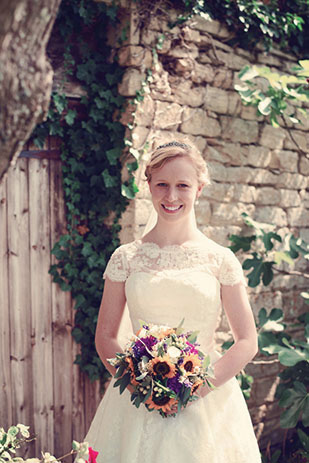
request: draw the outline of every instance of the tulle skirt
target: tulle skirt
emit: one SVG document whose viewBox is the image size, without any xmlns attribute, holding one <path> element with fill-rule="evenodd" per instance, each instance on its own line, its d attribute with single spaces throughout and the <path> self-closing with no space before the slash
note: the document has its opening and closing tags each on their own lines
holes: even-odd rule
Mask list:
<svg viewBox="0 0 309 463">
<path fill-rule="evenodd" d="M 220 387 L 212 391 L 203 398 L 192 403 L 175 417 L 162 418 L 157 411 L 149 412 L 143 404 L 138 409 L 131 404 L 129 391 L 125 390 L 123 394 L 119 395 L 119 389 L 113 387 L 113 380 L 110 384 L 101 402 L 85 439 L 99 454 L 97 458 L 97 463 L 261 463 L 260 454 L 248 409 L 237 380 L 233 378 Z M 213 353 L 212 357 L 218 358 L 219 354 Z"/>
</svg>

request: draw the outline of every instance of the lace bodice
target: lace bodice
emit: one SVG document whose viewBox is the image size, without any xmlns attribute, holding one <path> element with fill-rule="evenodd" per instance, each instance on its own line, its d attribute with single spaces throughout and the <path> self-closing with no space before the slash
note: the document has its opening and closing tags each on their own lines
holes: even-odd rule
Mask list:
<svg viewBox="0 0 309 463">
<path fill-rule="evenodd" d="M 185 318 L 185 327 L 189 330 L 200 330 L 199 341 L 209 350 L 213 345 L 213 337 L 217 324 L 221 308 L 220 285 L 233 285 L 241 282 L 245 284 L 242 268 L 239 262 L 230 249 L 221 246 L 206 237 L 204 241 L 196 242 L 189 242 L 183 245 L 172 245 L 161 248 L 154 243 L 144 243 L 140 240 L 120 246 L 113 254 L 103 276 L 118 282 L 125 281 L 125 289 L 129 313 L 134 331 L 138 330 L 140 320 L 172 326 L 177 326 L 181 320 Z"/>
</svg>

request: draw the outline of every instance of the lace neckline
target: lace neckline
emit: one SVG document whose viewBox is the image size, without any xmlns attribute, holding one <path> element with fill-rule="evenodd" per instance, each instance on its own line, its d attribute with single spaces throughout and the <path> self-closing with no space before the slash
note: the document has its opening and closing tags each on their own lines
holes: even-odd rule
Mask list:
<svg viewBox="0 0 309 463">
<path fill-rule="evenodd" d="M 180 244 L 172 244 L 161 246 L 154 242 L 148 241 L 143 242 L 142 239 L 138 239 L 134 241 L 135 245 L 149 247 L 157 249 L 159 251 L 166 251 L 171 250 L 197 248 L 204 244 L 206 244 L 207 238 L 205 235 L 205 242 L 204 240 L 196 241 L 188 241 L 184 243 Z"/>
</svg>

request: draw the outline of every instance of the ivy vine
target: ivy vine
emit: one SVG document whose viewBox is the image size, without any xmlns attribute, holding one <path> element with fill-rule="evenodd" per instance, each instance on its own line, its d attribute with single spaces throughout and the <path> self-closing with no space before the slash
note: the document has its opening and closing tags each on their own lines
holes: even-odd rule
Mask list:
<svg viewBox="0 0 309 463">
<path fill-rule="evenodd" d="M 125 103 L 125 98 L 119 95 L 117 87 L 122 78 L 123 71 L 116 62 L 110 62 L 111 51 L 107 45 L 106 31 L 108 23 L 117 23 L 116 7 L 107 7 L 104 3 L 88 2 L 77 0 L 63 0 L 55 26 L 55 34 L 60 35 L 63 44 L 62 55 L 64 59 L 66 72 L 82 84 L 86 94 L 78 101 L 69 100 L 63 92 L 55 92 L 52 97 L 47 121 L 37 127 L 33 135 L 34 143 L 42 146 L 47 135 L 56 135 L 62 139 L 61 154 L 64 192 L 67 211 L 67 233 L 60 237 L 52 251 L 58 262 L 50 268 L 50 272 L 55 282 L 65 291 L 71 291 L 75 304 L 75 325 L 72 331 L 75 341 L 81 345 L 81 350 L 76 360 L 82 371 L 86 372 L 92 380 L 106 377 L 107 372 L 97 354 L 94 343 L 94 335 L 103 287 L 102 273 L 112 252 L 119 244 L 118 234 L 120 230 L 119 220 L 128 203 L 128 198 L 133 198 L 137 190 L 132 173 L 138 167 L 136 162 L 128 163 L 128 180 L 122 183 L 121 173 L 125 148 L 125 128 L 118 120 Z"/>
</svg>

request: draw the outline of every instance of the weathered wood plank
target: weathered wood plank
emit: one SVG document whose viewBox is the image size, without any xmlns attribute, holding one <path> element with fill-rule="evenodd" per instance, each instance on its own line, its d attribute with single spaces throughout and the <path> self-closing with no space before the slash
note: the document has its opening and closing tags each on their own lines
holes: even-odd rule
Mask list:
<svg viewBox="0 0 309 463">
<path fill-rule="evenodd" d="M 36 455 L 40 455 L 41 451 L 53 452 L 54 436 L 53 417 L 53 373 L 52 350 L 52 328 L 51 305 L 51 278 L 48 272 L 50 267 L 50 215 L 49 178 L 49 164 L 47 160 L 29 159 L 29 202 L 31 206 L 30 213 L 30 257 L 31 279 L 31 311 L 33 350 L 32 354 L 33 378 L 33 407 L 35 431 L 38 437 L 35 442 L 36 450 Z"/>
<path fill-rule="evenodd" d="M 84 396 L 85 410 L 85 421 L 86 429 L 88 429 L 94 416 L 99 404 L 102 397 L 100 391 L 100 381 L 91 382 L 88 376 L 85 380 Z"/>
<path fill-rule="evenodd" d="M 7 179 L 5 178 L 0 183 L 0 296 L 0 306 L 1 319 L 0 328 L 0 405 L 0 425 L 6 429 L 12 424 L 12 407 L 11 384 L 10 346 L 10 342 L 9 291 L 8 255 L 7 212 Z"/>
<path fill-rule="evenodd" d="M 72 346 L 73 340 L 71 335 L 72 323 L 72 310 L 71 293 L 62 291 L 57 284 L 52 283 L 52 314 L 53 336 L 54 390 L 54 439 L 55 443 L 54 452 L 55 456 L 60 456 L 71 449 L 72 441 L 74 438 L 72 428 L 72 399 L 73 361 Z M 50 203 L 51 225 L 51 248 L 62 234 L 66 233 L 66 227 L 65 206 L 63 194 L 61 165 L 60 161 L 50 161 Z M 57 260 L 52 256 L 53 265 Z"/>
<path fill-rule="evenodd" d="M 74 364 L 73 367 L 73 381 L 72 396 L 73 400 L 72 409 L 72 415 L 73 433 L 74 439 L 81 442 L 84 438 L 88 429 L 86 428 L 84 406 L 85 408 L 85 400 L 83 390 L 84 392 L 85 377 L 81 372 L 78 365 Z M 73 345 L 73 360 L 76 356 L 80 350 L 79 346 L 74 340 Z"/>
<path fill-rule="evenodd" d="M 11 386 L 13 411 L 12 416 L 12 423 L 23 423 L 30 426 L 33 432 L 33 392 L 32 370 L 31 321 L 30 265 L 29 244 L 29 213 L 28 190 L 28 168 L 26 159 L 19 159 L 15 167 L 10 169 L 8 173 L 8 225 L 9 275 L 10 283 L 9 287 L 10 315 L 11 373 L 12 381 Z"/>
</svg>

